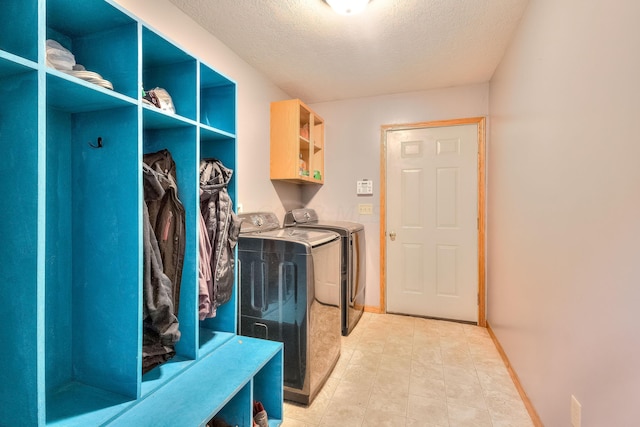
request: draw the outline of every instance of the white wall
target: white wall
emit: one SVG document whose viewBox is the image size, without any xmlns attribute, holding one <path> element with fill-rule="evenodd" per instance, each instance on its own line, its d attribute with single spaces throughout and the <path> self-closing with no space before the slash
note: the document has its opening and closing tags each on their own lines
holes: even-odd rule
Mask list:
<svg viewBox="0 0 640 427">
<path fill-rule="evenodd" d="M 640 344 L 638 316 L 640 301 L 640 166 L 640 140 L 636 126 L 640 118 L 640 3 L 635 0 L 611 2 L 600 0 L 531 0 L 515 37 L 490 85 L 491 134 L 489 143 L 488 180 L 488 319 L 545 426 L 570 426 L 570 397 L 573 393 L 582 404 L 582 426 L 630 426 L 639 424 Z"/>
<path fill-rule="evenodd" d="M 365 224 L 367 246 L 367 284 L 366 306 L 376 307 L 380 306 L 380 196 L 381 125 L 386 125 L 483 116 L 488 115 L 488 84 L 468 86 L 435 90 L 312 104 L 311 108 L 325 120 L 325 184 L 321 187 L 303 187 L 303 203 L 317 210 L 321 218 L 328 220 L 346 220 Z M 363 179 L 373 180 L 374 196 L 356 196 L 356 182 Z M 374 207 L 374 215 L 359 215 L 358 204 L 371 203 Z"/>
<path fill-rule="evenodd" d="M 238 188 L 238 202 L 242 204 L 244 211 L 256 211 L 260 210 L 273 211 L 282 219 L 286 208 L 296 207 L 300 205 L 300 190 L 297 186 L 285 184 L 272 184 L 269 178 L 269 166 L 270 102 L 278 100 L 291 98 L 229 49 L 216 38 L 206 31 L 167 0 L 114 0 L 119 4 L 170 40 L 191 54 L 199 58 L 208 65 L 236 82 L 238 90 L 237 125 L 238 164 L 237 168 Z"/>
</svg>

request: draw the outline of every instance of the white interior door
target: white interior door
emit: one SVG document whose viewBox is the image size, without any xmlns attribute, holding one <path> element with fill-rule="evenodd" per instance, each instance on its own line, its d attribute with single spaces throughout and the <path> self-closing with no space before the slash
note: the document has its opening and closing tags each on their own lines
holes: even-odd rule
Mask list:
<svg viewBox="0 0 640 427">
<path fill-rule="evenodd" d="M 478 315 L 478 124 L 445 126 L 388 131 L 386 138 L 387 153 L 386 204 L 387 213 L 386 234 L 387 259 L 386 270 L 387 312 L 477 322 Z"/>
</svg>

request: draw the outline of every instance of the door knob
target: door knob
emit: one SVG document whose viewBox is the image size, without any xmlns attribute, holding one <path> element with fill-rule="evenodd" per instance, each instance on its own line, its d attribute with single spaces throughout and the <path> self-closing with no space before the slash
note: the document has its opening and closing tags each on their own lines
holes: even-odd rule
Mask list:
<svg viewBox="0 0 640 427">
<path fill-rule="evenodd" d="M 396 233 L 392 231 L 392 232 L 389 233 L 390 239 L 393 241 L 395 241 L 396 235 Z"/>
</svg>

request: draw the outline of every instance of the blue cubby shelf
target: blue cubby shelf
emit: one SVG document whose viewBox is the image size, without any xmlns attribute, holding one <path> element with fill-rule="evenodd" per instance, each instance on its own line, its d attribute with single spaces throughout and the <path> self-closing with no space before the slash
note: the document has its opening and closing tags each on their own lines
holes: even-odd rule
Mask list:
<svg viewBox="0 0 640 427">
<path fill-rule="evenodd" d="M 150 106 L 146 104 L 143 104 L 144 129 L 169 129 L 181 127 L 195 127 L 196 123 L 194 121 L 173 113 L 162 110 L 154 106 Z"/>
<path fill-rule="evenodd" d="M 37 63 L 21 57 L 12 54 L 8 52 L 2 51 L 0 49 L 0 78 L 22 73 L 27 71 L 36 70 L 38 66 Z"/>
<path fill-rule="evenodd" d="M 201 137 L 201 141 L 206 142 L 213 142 L 217 141 L 224 142 L 234 142 L 236 137 L 235 134 L 218 129 L 205 125 L 200 126 Z"/>
<path fill-rule="evenodd" d="M 0 388 L 0 427 L 9 426 L 204 426 L 213 416 L 223 417 L 231 424 L 250 425 L 253 399 L 262 401 L 270 417 L 270 427 L 282 423 L 282 344 L 237 336 L 237 276 L 231 300 L 219 307 L 214 319 L 198 319 L 198 268 L 199 162 L 205 158 L 217 158 L 234 171 L 228 190 L 234 202 L 237 196 L 236 84 L 109 0 L 28 0 L 0 2 L 0 16 L 7 18 L 0 28 L 0 151 L 3 161 L 0 178 L 10 203 L 0 211 L 0 297 L 13 302 L 4 313 L 3 344 L 14 351 L 0 352 L 4 375 Z M 165 149 L 170 151 L 176 164 L 179 197 L 185 209 L 186 243 L 178 313 L 181 335 L 173 358 L 142 375 L 143 261 L 143 154 Z M 54 39 L 73 53 L 77 63 L 111 81 L 112 90 L 50 67 L 46 61 L 46 39 Z M 172 114 L 142 102 L 142 88 L 162 87 L 170 93 L 176 111 Z"/>
<path fill-rule="evenodd" d="M 68 112 L 73 113 L 104 110 L 118 107 L 126 105 L 133 106 L 137 105 L 137 101 L 134 99 L 78 78 L 53 69 L 47 69 L 47 102 L 52 106 L 58 109 Z"/>
</svg>

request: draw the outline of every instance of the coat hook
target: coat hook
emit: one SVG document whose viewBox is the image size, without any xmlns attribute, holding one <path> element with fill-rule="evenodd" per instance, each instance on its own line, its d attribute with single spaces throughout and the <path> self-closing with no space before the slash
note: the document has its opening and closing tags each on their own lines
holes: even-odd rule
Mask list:
<svg viewBox="0 0 640 427">
<path fill-rule="evenodd" d="M 87 143 L 93 148 L 102 148 L 103 146 L 102 141 L 102 137 L 98 137 L 97 140 L 97 145 L 91 144 L 93 143 Z"/>
</svg>

